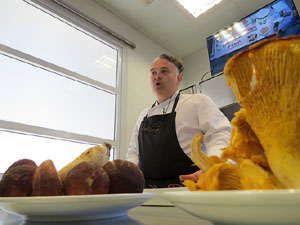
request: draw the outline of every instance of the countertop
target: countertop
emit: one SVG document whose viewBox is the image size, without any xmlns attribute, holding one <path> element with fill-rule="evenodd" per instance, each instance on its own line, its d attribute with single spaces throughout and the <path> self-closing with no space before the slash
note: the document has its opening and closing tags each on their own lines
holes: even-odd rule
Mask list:
<svg viewBox="0 0 300 225">
<path fill-rule="evenodd" d="M 212 225 L 212 223 L 189 214 L 176 207 L 172 206 L 140 206 L 129 210 L 128 215 L 114 218 L 110 219 L 89 221 L 60 222 L 55 222 L 51 223 L 47 222 L 38 222 L 22 221 L 21 217 L 12 216 L 1 211 L 0 212 L 0 225 L 49 225 L 53 224 L 58 225 L 114 225 L 118 224 L 119 225 Z"/>
</svg>

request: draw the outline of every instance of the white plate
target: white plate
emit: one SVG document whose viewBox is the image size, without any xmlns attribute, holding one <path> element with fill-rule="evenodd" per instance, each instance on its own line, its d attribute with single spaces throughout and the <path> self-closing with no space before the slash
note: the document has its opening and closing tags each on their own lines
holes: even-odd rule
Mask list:
<svg viewBox="0 0 300 225">
<path fill-rule="evenodd" d="M 256 224 L 263 225 L 293 225 L 300 224 L 300 190 L 279 190 L 227 191 L 212 191 L 194 192 L 190 191 L 180 192 L 166 192 L 161 195 L 179 208 L 191 214 L 201 218 L 209 220 L 215 224 L 246 225 L 252 225 Z"/>
<path fill-rule="evenodd" d="M 155 196 L 155 194 L 149 193 L 134 193 L 132 194 L 114 194 L 92 195 L 70 196 L 60 196 L 38 197 L 0 197 L 0 208 L 8 212 L 23 216 L 25 220 L 36 221 L 68 221 L 89 220 L 110 218 L 127 214 L 130 209 L 138 206 Z"/>
<path fill-rule="evenodd" d="M 186 191 L 189 190 L 185 187 L 177 187 L 175 188 L 152 188 L 144 189 L 144 193 L 151 193 L 155 194 L 155 197 L 144 203 L 143 204 L 143 205 L 164 206 L 175 206 L 170 202 L 168 201 L 164 198 L 162 196 L 163 193 L 168 192 Z"/>
</svg>

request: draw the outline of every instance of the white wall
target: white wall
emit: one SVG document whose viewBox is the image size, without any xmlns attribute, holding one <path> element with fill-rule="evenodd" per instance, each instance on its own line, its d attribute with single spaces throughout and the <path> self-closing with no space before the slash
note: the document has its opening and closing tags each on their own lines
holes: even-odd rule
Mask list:
<svg viewBox="0 0 300 225">
<path fill-rule="evenodd" d="M 208 56 L 208 52 L 206 48 L 184 59 L 183 58 L 184 68 L 185 66 L 184 73 L 184 77 L 183 82 L 185 87 L 195 84 L 199 84 L 204 74 L 210 70 Z M 201 84 L 200 87 L 201 92 L 211 97 L 218 107 L 221 107 L 237 101 L 232 91 L 232 88 L 228 88 L 227 82 L 224 75 L 219 75 L 221 76 L 216 77 Z M 210 72 L 202 79 L 205 80 L 211 77 Z"/>
</svg>

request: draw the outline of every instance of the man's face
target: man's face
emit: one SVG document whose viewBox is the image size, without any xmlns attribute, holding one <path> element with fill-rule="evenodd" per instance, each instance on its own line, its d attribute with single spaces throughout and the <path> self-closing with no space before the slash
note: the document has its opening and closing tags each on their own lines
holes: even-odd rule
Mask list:
<svg viewBox="0 0 300 225">
<path fill-rule="evenodd" d="M 177 67 L 166 59 L 156 59 L 158 60 L 154 61 L 151 67 L 150 72 L 150 81 L 153 92 L 156 96 L 159 99 L 157 100 L 162 99 L 163 101 L 171 97 L 178 89 L 180 83 L 182 79 L 182 75 L 177 73 L 179 73 Z M 158 102 L 161 103 L 163 102 Z"/>
</svg>

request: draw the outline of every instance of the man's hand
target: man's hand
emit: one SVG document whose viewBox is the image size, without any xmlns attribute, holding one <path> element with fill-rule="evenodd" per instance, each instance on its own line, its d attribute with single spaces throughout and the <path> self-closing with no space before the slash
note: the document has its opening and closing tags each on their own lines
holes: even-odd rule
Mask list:
<svg viewBox="0 0 300 225">
<path fill-rule="evenodd" d="M 198 170 L 200 171 L 197 171 L 191 174 L 185 175 L 181 175 L 180 174 L 179 179 L 183 181 L 185 180 L 189 180 L 198 181 L 199 177 L 202 175 L 203 171 L 202 170 Z"/>
</svg>

